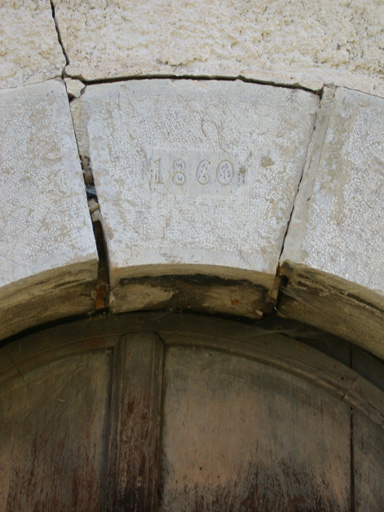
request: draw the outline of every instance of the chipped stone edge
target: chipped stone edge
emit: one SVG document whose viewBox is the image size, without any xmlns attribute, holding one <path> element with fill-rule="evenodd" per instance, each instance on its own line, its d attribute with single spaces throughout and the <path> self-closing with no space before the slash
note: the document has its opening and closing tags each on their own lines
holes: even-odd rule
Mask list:
<svg viewBox="0 0 384 512">
<path fill-rule="evenodd" d="M 352 342 L 379 357 L 384 359 L 384 297 L 359 285 L 332 274 L 325 273 L 308 267 L 304 265 L 298 265 L 291 262 L 284 262 L 280 269 L 280 273 L 283 279 L 278 299 L 277 311 L 279 316 L 296 320 L 308 324 Z"/>
<path fill-rule="evenodd" d="M 260 319 L 264 314 L 272 311 L 276 301 L 278 285 L 275 280 L 279 278 L 274 274 L 266 274 L 254 271 L 222 266 L 194 264 L 184 264 L 180 265 L 147 265 L 114 269 L 111 276 L 110 303 L 110 309 L 113 314 L 127 311 L 167 309 L 180 311 L 184 309 L 212 313 L 224 313 L 229 315 L 256 319 Z"/>
<path fill-rule="evenodd" d="M 94 257 L 89 260 L 70 264 L 60 268 L 51 269 L 19 280 L 0 288 L 0 339 L 6 338 L 34 326 L 62 318 L 91 312 L 95 310 L 96 279 L 98 262 Z"/>
<path fill-rule="evenodd" d="M 287 230 L 279 263 L 280 266 L 287 260 L 291 259 L 291 254 L 298 254 L 305 231 L 310 199 L 312 195 L 317 173 L 321 158 L 327 131 L 334 106 L 334 99 L 336 92 L 336 87 L 326 87 L 324 90 L 317 116 L 314 131 L 309 146 L 301 182 L 298 193 L 295 199 L 291 217 Z"/>
</svg>

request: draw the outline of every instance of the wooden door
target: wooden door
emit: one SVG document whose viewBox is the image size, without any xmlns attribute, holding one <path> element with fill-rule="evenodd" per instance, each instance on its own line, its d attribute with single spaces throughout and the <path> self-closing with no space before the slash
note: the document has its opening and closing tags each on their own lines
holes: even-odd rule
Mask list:
<svg viewBox="0 0 384 512">
<path fill-rule="evenodd" d="M 21 375 L 0 389 L 0 511 L 86 510 L 93 511 L 101 510 L 103 486 L 105 475 L 104 465 L 106 446 L 111 360 L 109 352 L 82 354 L 52 362 Z"/>
<path fill-rule="evenodd" d="M 121 316 L 73 323 L 40 332 L 5 345 L 0 349 L 0 511 L 200 511 L 336 511 L 384 511 L 384 393 L 361 377 L 356 371 L 309 346 L 279 334 L 236 323 L 199 317 L 149 314 Z"/>
<path fill-rule="evenodd" d="M 298 377 L 252 360 L 202 348 L 173 347 L 166 352 L 164 410 L 161 511 L 253 511 L 317 511 L 322 510 L 345 511 L 350 509 L 350 411 L 348 405 L 335 399 L 330 399 L 324 391 Z"/>
</svg>

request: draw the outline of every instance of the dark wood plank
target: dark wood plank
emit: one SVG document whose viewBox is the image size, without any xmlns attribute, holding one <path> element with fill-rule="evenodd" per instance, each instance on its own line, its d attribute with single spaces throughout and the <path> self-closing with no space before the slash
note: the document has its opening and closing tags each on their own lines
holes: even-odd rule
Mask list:
<svg viewBox="0 0 384 512">
<path fill-rule="evenodd" d="M 276 315 L 268 315 L 257 323 L 257 327 L 280 333 L 291 338 L 309 345 L 348 366 L 350 365 L 350 359 L 351 343 L 309 325 L 285 318 L 282 318 Z"/>
<path fill-rule="evenodd" d="M 383 512 L 384 508 L 384 435 L 382 430 L 377 427 L 365 417 L 362 414 L 354 413 L 353 418 L 353 455 L 354 477 L 354 487 L 355 503 L 354 512 Z"/>
<path fill-rule="evenodd" d="M 130 334 L 115 347 L 111 418 L 111 427 L 108 478 L 108 491 L 107 510 L 115 512 L 126 511 L 135 512 L 154 511 L 156 507 L 159 468 L 160 418 L 163 357 L 163 344 L 155 334 Z"/>
<path fill-rule="evenodd" d="M 382 430 L 384 436 L 384 392 L 366 380 L 362 377 L 359 376 L 353 385 L 348 391 L 343 400 L 353 406 L 354 410 L 364 414 L 368 419 Z"/>
<path fill-rule="evenodd" d="M 168 346 L 166 350 L 163 413 L 161 510 L 168 512 L 282 511 L 289 512 L 349 511 L 351 505 L 350 482 L 350 407 L 321 389 L 295 376 L 248 359 L 208 349 L 177 346 Z"/>
<path fill-rule="evenodd" d="M 35 344 L 24 343 L 24 340 L 19 340 L 8 344 L 0 349 L 0 385 L 15 377 L 23 374 L 55 360 L 73 355 L 106 349 L 113 348 L 120 338 L 120 336 L 95 336 L 84 339 L 78 339 L 71 337 L 57 335 L 50 338 L 40 340 Z"/>
<path fill-rule="evenodd" d="M 105 460 L 107 449 L 107 432 L 110 391 L 111 352 L 101 351 L 96 353 L 69 357 L 34 370 L 0 387 L 0 511 L 46 512 L 87 511 L 100 511 L 102 506 L 102 496 L 105 479 Z"/>
<path fill-rule="evenodd" d="M 355 370 L 362 376 L 367 379 L 384 392 L 384 361 L 360 348 L 351 344 L 351 367 Z"/>
</svg>

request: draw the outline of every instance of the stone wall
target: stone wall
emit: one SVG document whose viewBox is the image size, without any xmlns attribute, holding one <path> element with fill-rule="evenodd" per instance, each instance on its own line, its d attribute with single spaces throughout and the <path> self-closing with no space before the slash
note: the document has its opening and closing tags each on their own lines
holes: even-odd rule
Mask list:
<svg viewBox="0 0 384 512">
<path fill-rule="evenodd" d="M 2 338 L 51 320 L 98 311 L 171 310 L 203 311 L 258 319 L 276 310 L 280 315 L 305 322 L 359 344 L 379 356 L 384 357 L 384 87 L 382 63 L 384 55 L 384 7 L 379 1 L 319 2 L 282 1 L 210 2 L 200 6 L 188 1 L 108 2 L 99 0 L 5 1 L 1 5 L 3 50 L 0 63 L 1 160 L 0 333 Z"/>
</svg>

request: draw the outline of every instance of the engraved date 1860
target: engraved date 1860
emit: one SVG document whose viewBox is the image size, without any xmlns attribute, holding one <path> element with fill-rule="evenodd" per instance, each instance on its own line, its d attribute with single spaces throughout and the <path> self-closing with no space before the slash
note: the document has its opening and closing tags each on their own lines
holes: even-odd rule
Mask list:
<svg viewBox="0 0 384 512">
<path fill-rule="evenodd" d="M 147 177 L 151 184 L 158 185 L 170 182 L 179 187 L 183 187 L 187 182 L 191 188 L 206 188 L 210 189 L 230 186 L 231 190 L 245 184 L 245 168 L 235 163 L 233 159 L 224 154 L 208 154 L 208 152 L 190 152 L 181 155 L 174 151 L 154 150 L 148 161 L 148 166 Z"/>
</svg>

